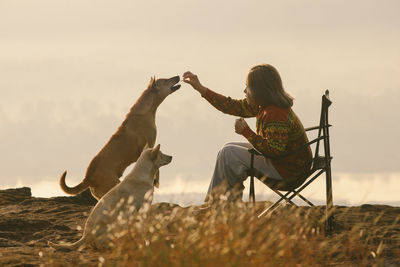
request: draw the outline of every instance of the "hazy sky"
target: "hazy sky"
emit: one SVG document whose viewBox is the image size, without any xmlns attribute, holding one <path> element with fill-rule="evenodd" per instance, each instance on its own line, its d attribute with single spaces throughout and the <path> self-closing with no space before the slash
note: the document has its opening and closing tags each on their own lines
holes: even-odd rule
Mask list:
<svg viewBox="0 0 400 267">
<path fill-rule="evenodd" d="M 62 172 L 68 169 L 67 184 L 73 185 L 83 178 L 88 164 L 119 126 L 131 106 L 146 87 L 151 76 L 168 77 L 179 75 L 188 70 L 197 73 L 203 84 L 221 93 L 237 98 L 244 97 L 243 91 L 247 72 L 255 64 L 270 63 L 280 71 L 286 90 L 296 98 L 294 108 L 306 127 L 316 124 L 319 118 L 320 98 L 325 89 L 330 89 L 332 104 L 330 119 L 334 126 L 331 130 L 334 178 L 338 181 L 345 177 L 356 183 L 376 179 L 387 186 L 390 177 L 400 177 L 398 106 L 400 102 L 400 1 L 368 1 L 260 1 L 251 0 L 195 1 L 151 1 L 13 0 L 0 0 L 0 187 L 31 185 L 41 182 L 57 183 Z M 174 156 L 173 162 L 162 169 L 161 184 L 173 190 L 179 181 L 182 192 L 205 192 L 213 169 L 217 152 L 225 142 L 245 140 L 234 132 L 233 123 L 235 118 L 216 111 L 190 87 L 184 84 L 180 90 L 168 97 L 157 112 L 158 140 L 163 151 Z M 254 130 L 254 120 L 249 120 L 250 124 Z"/>
</svg>

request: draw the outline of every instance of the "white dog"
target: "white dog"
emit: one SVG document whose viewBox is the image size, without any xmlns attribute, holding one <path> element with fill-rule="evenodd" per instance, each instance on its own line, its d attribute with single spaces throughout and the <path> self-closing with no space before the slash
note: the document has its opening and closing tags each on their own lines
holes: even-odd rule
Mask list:
<svg viewBox="0 0 400 267">
<path fill-rule="evenodd" d="M 48 245 L 57 249 L 68 249 L 73 250 L 83 246 L 89 243 L 97 248 L 103 248 L 107 246 L 107 240 L 114 235 L 113 230 L 118 220 L 131 217 L 132 214 L 141 208 L 146 201 L 151 203 L 154 189 L 153 184 L 155 174 L 161 166 L 166 165 L 171 162 L 172 157 L 164 154 L 160 151 L 160 144 L 153 149 L 149 147 L 142 152 L 133 169 L 122 182 L 117 185 L 102 197 L 92 210 L 86 222 L 82 238 L 74 243 L 56 244 L 48 241 Z"/>
</svg>

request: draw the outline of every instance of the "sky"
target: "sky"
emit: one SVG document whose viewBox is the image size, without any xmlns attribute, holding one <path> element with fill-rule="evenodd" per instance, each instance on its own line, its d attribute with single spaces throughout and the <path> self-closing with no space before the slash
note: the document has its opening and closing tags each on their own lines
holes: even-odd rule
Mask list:
<svg viewBox="0 0 400 267">
<path fill-rule="evenodd" d="M 71 186 L 82 180 L 89 163 L 116 130 L 133 104 L 148 84 L 152 76 L 164 78 L 180 75 L 189 70 L 197 74 L 202 84 L 222 94 L 242 99 L 247 71 L 256 64 L 267 63 L 274 65 L 280 73 L 286 90 L 295 98 L 294 110 L 306 127 L 316 125 L 319 118 L 321 94 L 328 88 L 333 102 L 330 112 L 334 203 L 357 206 L 363 203 L 377 203 L 400 205 L 398 195 L 400 172 L 398 106 L 400 102 L 400 24 L 400 2 L 396 0 L 313 1 L 225 0 L 215 1 L 145 0 L 90 1 L 72 0 L 0 0 L 0 188 L 30 186 L 35 196 L 64 195 L 58 185 L 59 176 L 67 169 L 67 183 Z M 234 117 L 223 114 L 213 108 L 188 85 L 183 83 L 181 89 L 168 97 L 158 109 L 156 119 L 158 130 L 157 141 L 164 152 L 173 156 L 173 162 L 161 169 L 160 189 L 156 191 L 156 199 L 183 203 L 203 201 L 210 180 L 218 151 L 228 141 L 246 141 L 234 132 Z M 324 203 L 324 183 L 321 179 L 304 194 Z M 260 184 L 256 184 L 257 199 L 269 199 L 273 195 Z M 255 120 L 251 119 L 247 121 L 254 130 Z"/>
</svg>

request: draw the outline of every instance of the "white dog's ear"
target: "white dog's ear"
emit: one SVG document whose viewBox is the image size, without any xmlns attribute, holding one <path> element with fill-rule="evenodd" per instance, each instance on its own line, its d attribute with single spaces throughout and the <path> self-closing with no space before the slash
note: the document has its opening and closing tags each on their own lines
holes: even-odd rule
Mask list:
<svg viewBox="0 0 400 267">
<path fill-rule="evenodd" d="M 153 149 L 151 153 L 151 159 L 154 160 L 156 159 L 160 149 L 160 144 L 159 144 L 154 148 Z"/>
</svg>

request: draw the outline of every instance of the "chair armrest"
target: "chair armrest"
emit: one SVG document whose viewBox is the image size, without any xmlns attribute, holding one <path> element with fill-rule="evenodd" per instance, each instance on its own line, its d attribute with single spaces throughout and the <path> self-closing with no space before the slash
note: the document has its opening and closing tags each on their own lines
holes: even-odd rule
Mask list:
<svg viewBox="0 0 400 267">
<path fill-rule="evenodd" d="M 254 148 L 250 148 L 249 147 L 248 152 L 255 155 L 262 155 L 262 153 L 261 153 L 257 150 Z"/>
<path fill-rule="evenodd" d="M 325 127 L 317 126 L 313 126 L 315 127 L 311 127 L 305 128 L 305 131 L 308 131 L 320 129 L 324 128 Z M 328 124 L 327 127 L 331 127 L 333 125 Z"/>
<path fill-rule="evenodd" d="M 316 138 L 313 140 L 294 150 L 289 152 L 284 153 L 278 156 L 267 156 L 263 154 L 254 148 L 250 148 L 248 149 L 249 153 L 256 155 L 262 155 L 267 158 L 279 160 L 277 159 L 281 159 L 296 153 L 308 147 L 312 144 L 327 138 L 326 136 L 321 136 L 317 138 Z"/>
<path fill-rule="evenodd" d="M 264 156 L 266 158 L 273 159 L 278 157 L 271 155 L 266 155 L 257 150 L 258 149 L 253 148 L 249 148 L 248 151 L 249 153 L 253 155 Z"/>
</svg>

